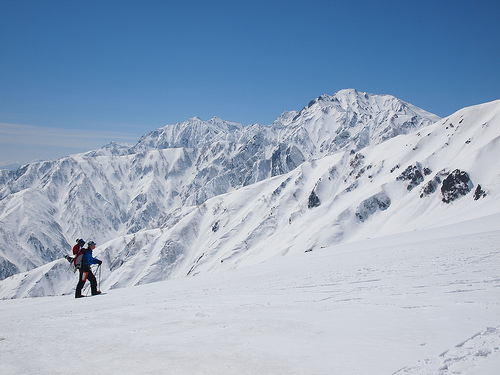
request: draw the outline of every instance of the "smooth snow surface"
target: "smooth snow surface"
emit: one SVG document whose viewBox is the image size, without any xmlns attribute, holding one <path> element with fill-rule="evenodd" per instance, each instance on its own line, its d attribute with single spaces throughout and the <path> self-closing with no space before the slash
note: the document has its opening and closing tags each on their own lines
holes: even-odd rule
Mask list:
<svg viewBox="0 0 500 375">
<path fill-rule="evenodd" d="M 170 280 L 114 290 L 104 290 L 105 295 L 75 300 L 71 295 L 0 301 L 0 374 L 11 374 L 321 374 L 357 375 L 430 374 L 495 375 L 500 374 L 500 215 L 494 215 L 442 228 L 410 232 L 297 254 L 234 270 Z"/>
</svg>

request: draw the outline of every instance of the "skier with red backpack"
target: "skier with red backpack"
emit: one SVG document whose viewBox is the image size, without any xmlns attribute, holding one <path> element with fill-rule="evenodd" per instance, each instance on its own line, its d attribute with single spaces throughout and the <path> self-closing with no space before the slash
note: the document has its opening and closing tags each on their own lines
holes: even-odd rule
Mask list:
<svg viewBox="0 0 500 375">
<path fill-rule="evenodd" d="M 76 288 L 75 294 L 75 298 L 79 298 L 82 297 L 82 290 L 87 280 L 90 282 L 91 288 L 91 294 L 94 295 L 101 294 L 101 292 L 97 290 L 97 281 L 95 275 L 93 274 L 90 265 L 96 264 L 101 265 L 102 261 L 98 259 L 93 257 L 92 252 L 95 248 L 96 244 L 92 241 L 89 241 L 87 249 L 81 249 L 76 255 L 74 259 L 74 264 L 79 270 L 79 281 Z"/>
</svg>

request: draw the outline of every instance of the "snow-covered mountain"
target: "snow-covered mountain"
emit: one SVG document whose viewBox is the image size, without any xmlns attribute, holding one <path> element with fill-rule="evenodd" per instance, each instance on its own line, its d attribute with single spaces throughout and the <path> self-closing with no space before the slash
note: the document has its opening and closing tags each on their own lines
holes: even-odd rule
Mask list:
<svg viewBox="0 0 500 375">
<path fill-rule="evenodd" d="M 61 257 L 78 237 L 91 238 L 101 243 L 120 236 L 145 230 L 164 227 L 177 216 L 182 207 L 199 205 L 210 198 L 293 170 L 306 161 L 343 150 L 356 150 L 382 142 L 389 137 L 427 125 L 435 121 L 436 117 L 394 97 L 360 93 L 354 90 L 343 90 L 332 96 L 321 96 L 299 112 L 285 112 L 271 126 L 255 125 L 246 127 L 216 118 L 206 122 L 196 117 L 184 122 L 166 126 L 143 136 L 133 148 L 112 143 L 99 150 L 55 160 L 28 164 L 14 171 L 0 170 L 0 279 L 34 268 Z"/>
<path fill-rule="evenodd" d="M 394 97 L 360 93 L 354 90 L 343 90 L 333 96 L 322 96 L 298 112 L 286 112 L 270 126 L 254 125 L 247 127 L 217 119 L 204 122 L 196 118 L 146 134 L 133 148 L 111 145 L 103 149 L 50 162 L 28 165 L 14 172 L 1 174 L 1 244 L 5 267 L 11 274 L 38 266 L 42 267 L 16 275 L 0 283 L 0 298 L 72 293 L 73 276 L 65 259 L 47 263 L 48 248 L 57 250 L 50 257 L 59 257 L 68 252 L 74 239 L 81 236 L 98 241 L 97 255 L 104 260 L 102 271 L 102 288 L 111 289 L 200 273 L 232 269 L 288 254 L 315 251 L 334 244 L 418 229 L 437 227 L 500 212 L 498 196 L 499 167 L 490 161 L 498 159 L 500 132 L 500 101 L 464 109 L 442 120 Z"/>
</svg>

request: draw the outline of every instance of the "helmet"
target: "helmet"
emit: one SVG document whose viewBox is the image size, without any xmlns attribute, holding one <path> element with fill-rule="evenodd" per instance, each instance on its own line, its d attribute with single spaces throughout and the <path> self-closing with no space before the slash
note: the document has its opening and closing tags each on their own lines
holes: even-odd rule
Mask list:
<svg viewBox="0 0 500 375">
<path fill-rule="evenodd" d="M 97 244 L 93 241 L 90 241 L 88 244 L 89 248 L 90 246 L 94 246 Z"/>
</svg>

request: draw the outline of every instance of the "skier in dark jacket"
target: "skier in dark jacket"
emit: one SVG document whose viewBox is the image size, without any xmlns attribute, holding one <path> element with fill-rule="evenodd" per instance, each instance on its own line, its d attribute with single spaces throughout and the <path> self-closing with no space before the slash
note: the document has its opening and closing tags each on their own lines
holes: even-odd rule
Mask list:
<svg viewBox="0 0 500 375">
<path fill-rule="evenodd" d="M 79 270 L 79 281 L 77 285 L 75 294 L 75 298 L 83 297 L 81 293 L 86 281 L 89 280 L 91 287 L 91 294 L 94 295 L 101 294 L 101 292 L 97 290 L 97 282 L 96 278 L 92 272 L 90 266 L 94 264 L 102 265 L 102 261 L 98 259 L 93 257 L 92 252 L 96 245 L 94 241 L 90 241 L 87 248 L 84 253 L 82 266 Z"/>
</svg>

